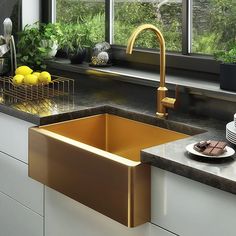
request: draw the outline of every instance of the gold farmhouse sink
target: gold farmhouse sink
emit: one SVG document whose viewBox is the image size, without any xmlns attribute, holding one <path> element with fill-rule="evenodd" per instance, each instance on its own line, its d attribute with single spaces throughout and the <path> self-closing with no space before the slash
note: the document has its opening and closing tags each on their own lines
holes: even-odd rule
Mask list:
<svg viewBox="0 0 236 236">
<path fill-rule="evenodd" d="M 134 227 L 144 223 L 150 221 L 150 166 L 140 163 L 140 150 L 149 147 L 187 137 L 187 135 L 158 127 L 113 115 L 107 114 L 101 114 L 29 129 L 29 176 L 91 208 L 129 227 Z"/>
</svg>

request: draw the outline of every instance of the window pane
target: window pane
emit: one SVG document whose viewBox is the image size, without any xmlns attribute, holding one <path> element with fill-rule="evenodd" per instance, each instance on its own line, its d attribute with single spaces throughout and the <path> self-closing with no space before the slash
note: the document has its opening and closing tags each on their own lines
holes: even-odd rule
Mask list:
<svg viewBox="0 0 236 236">
<path fill-rule="evenodd" d="M 75 26 L 80 27 L 86 28 L 89 33 L 89 39 L 95 43 L 104 41 L 105 37 L 105 0 L 56 0 L 56 22 L 69 25 L 77 25 Z"/>
<path fill-rule="evenodd" d="M 192 52 L 197 53 L 209 54 L 213 54 L 216 50 L 220 50 L 225 48 L 229 44 L 235 40 L 236 34 L 236 0 L 193 0 L 193 31 Z"/>
<path fill-rule="evenodd" d="M 163 34 L 166 42 L 166 46 L 167 50 L 172 51 L 181 51 L 182 35 L 182 0 L 126 0 L 114 0 L 114 43 L 120 45 L 126 45 L 129 37 L 134 29 L 138 26 L 142 24 L 147 23 L 152 24 L 158 27 Z M 135 46 L 146 48 L 155 48 L 159 47 L 154 34 L 149 31 L 145 31 L 147 32 L 141 33 L 139 38 L 135 44 Z"/>
</svg>

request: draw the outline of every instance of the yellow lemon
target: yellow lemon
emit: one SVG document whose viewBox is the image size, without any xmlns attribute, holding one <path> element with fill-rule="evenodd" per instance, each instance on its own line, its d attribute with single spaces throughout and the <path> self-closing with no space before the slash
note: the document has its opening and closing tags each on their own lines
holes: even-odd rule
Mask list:
<svg viewBox="0 0 236 236">
<path fill-rule="evenodd" d="M 32 73 L 34 71 L 32 69 L 27 66 L 21 66 L 17 68 L 15 72 L 16 76 L 18 74 L 23 75 L 27 75 Z"/>
<path fill-rule="evenodd" d="M 38 79 L 40 75 L 40 72 L 33 72 L 32 74 L 36 76 L 37 76 Z"/>
<path fill-rule="evenodd" d="M 24 83 L 27 85 L 37 85 L 38 84 L 38 80 L 37 76 L 36 76 L 32 74 L 28 74 L 30 75 L 26 75 L 24 78 Z"/>
<path fill-rule="evenodd" d="M 49 72 L 45 71 L 43 71 L 42 73 L 41 71 L 39 78 L 39 82 L 46 84 L 50 82 L 51 82 L 51 76 Z"/>
<path fill-rule="evenodd" d="M 12 80 L 12 81 L 14 85 L 18 85 L 22 84 L 24 79 L 24 75 L 23 75 L 17 74 L 19 75 L 15 75 Z"/>
</svg>

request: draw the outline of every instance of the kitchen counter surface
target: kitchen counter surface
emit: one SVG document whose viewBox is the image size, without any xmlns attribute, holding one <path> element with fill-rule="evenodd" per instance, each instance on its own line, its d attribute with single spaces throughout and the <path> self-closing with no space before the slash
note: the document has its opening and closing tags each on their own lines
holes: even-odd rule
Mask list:
<svg viewBox="0 0 236 236">
<path fill-rule="evenodd" d="M 6 100 L 1 97 L 2 103 L 0 107 L 1 112 L 38 125 L 48 124 L 105 112 L 148 123 L 187 134 L 192 136 L 187 138 L 142 150 L 141 155 L 141 161 L 146 163 L 194 180 L 225 191 L 236 194 L 236 168 L 235 155 L 224 159 L 213 160 L 202 157 L 197 157 L 189 154 L 185 151 L 185 147 L 189 144 L 203 140 L 220 140 L 225 141 L 225 126 L 227 122 L 211 119 L 204 117 L 198 117 L 187 114 L 182 114 L 177 111 L 170 111 L 169 118 L 166 120 L 156 118 L 155 113 L 155 101 L 136 98 L 134 94 L 125 95 L 121 93 L 122 89 L 116 91 L 112 90 L 88 89 L 80 89 L 73 95 L 52 99 L 48 99 L 35 103 L 23 103 L 11 104 Z M 231 145 L 234 149 L 236 147 Z"/>
</svg>

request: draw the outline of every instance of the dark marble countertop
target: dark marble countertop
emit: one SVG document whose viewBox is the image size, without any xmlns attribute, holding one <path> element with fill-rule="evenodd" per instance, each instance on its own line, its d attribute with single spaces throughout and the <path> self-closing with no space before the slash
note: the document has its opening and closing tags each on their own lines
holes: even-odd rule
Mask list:
<svg viewBox="0 0 236 236">
<path fill-rule="evenodd" d="M 144 122 L 191 135 L 187 138 L 168 143 L 161 145 L 148 148 L 141 151 L 141 161 L 188 178 L 231 193 L 236 194 L 236 168 L 235 155 L 224 159 L 209 159 L 190 155 L 185 150 L 186 145 L 202 140 L 207 140 L 212 139 L 225 141 L 225 128 L 226 122 L 209 118 L 178 113 L 177 111 L 170 111 L 169 117 L 165 120 L 156 118 L 155 113 L 155 101 L 142 99 L 134 98 L 134 94 L 124 96 L 120 90 L 98 90 L 97 88 L 89 89 L 80 89 L 73 95 L 52 99 L 46 99 L 32 103 L 21 103 L 13 104 L 1 97 L 2 103 L 0 107 L 1 112 L 38 125 L 48 124 L 105 112 Z M 236 147 L 231 145 L 234 149 Z"/>
</svg>

